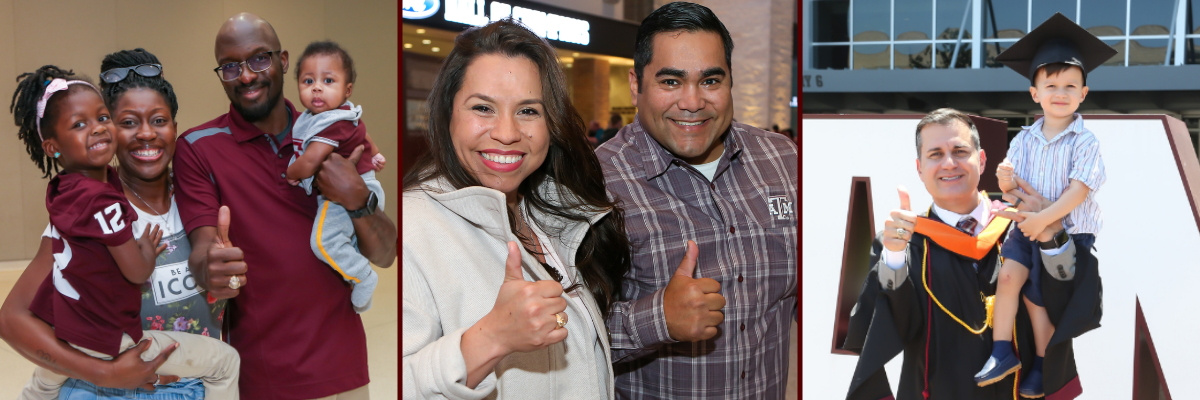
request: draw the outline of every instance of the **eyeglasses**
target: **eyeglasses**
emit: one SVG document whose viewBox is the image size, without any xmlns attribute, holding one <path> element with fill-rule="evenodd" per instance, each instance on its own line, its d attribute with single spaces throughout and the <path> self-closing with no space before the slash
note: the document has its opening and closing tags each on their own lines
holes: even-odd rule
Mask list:
<svg viewBox="0 0 1200 400">
<path fill-rule="evenodd" d="M 115 68 L 102 72 L 100 76 L 103 81 L 109 83 L 116 83 L 125 79 L 128 75 L 130 70 L 144 77 L 153 77 L 161 75 L 163 67 L 159 64 L 142 64 L 131 67 L 123 67 Z"/>
<path fill-rule="evenodd" d="M 232 81 L 238 79 L 242 73 L 242 65 L 244 64 L 253 72 L 257 73 L 262 72 L 270 68 L 273 63 L 273 53 L 279 53 L 282 51 L 270 51 L 257 54 L 242 62 L 233 62 L 222 65 L 214 69 L 218 76 L 223 81 Z"/>
</svg>

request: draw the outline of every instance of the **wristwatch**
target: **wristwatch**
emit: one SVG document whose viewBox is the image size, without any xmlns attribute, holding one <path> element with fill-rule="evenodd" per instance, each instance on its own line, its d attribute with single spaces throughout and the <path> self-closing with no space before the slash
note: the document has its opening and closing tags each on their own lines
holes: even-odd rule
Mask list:
<svg viewBox="0 0 1200 400">
<path fill-rule="evenodd" d="M 1060 248 L 1068 243 L 1069 237 L 1065 230 L 1065 229 L 1060 231 L 1053 237 L 1051 241 L 1047 242 L 1038 242 L 1041 249 L 1046 250 L 1052 250 Z"/>
<path fill-rule="evenodd" d="M 369 194 L 366 205 L 362 209 L 356 210 L 347 210 L 349 217 L 355 219 L 374 214 L 378 205 L 378 200 L 374 192 L 369 192 Z"/>
</svg>

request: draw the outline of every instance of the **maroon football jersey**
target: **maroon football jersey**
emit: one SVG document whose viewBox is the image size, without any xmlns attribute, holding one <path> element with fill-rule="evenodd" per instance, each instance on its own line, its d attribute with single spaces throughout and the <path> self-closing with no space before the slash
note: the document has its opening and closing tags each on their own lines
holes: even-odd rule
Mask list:
<svg viewBox="0 0 1200 400">
<path fill-rule="evenodd" d="M 142 332 L 139 316 L 141 301 L 141 282 L 128 282 L 107 247 L 121 245 L 133 239 L 133 223 L 138 216 L 123 195 L 115 169 L 108 167 L 108 184 L 77 174 L 58 174 L 48 185 L 46 202 L 51 224 L 50 233 L 53 243 L 54 269 L 40 286 L 30 307 L 31 311 L 54 327 L 58 338 L 79 346 L 114 356 L 122 352 L 119 346 L 123 332 L 137 341 L 141 340 Z"/>
</svg>

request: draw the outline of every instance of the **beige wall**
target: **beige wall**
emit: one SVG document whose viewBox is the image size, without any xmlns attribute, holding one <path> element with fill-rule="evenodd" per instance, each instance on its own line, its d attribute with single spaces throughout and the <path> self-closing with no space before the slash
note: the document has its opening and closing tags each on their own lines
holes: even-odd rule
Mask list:
<svg viewBox="0 0 1200 400">
<path fill-rule="evenodd" d="M 32 71 L 45 64 L 54 64 L 96 79 L 102 56 L 115 51 L 142 47 L 158 56 L 179 97 L 180 109 L 177 119 L 180 133 L 228 111 L 228 101 L 215 74 L 214 41 L 217 30 L 227 17 L 242 11 L 254 13 L 271 22 L 294 63 L 310 41 L 327 39 L 339 42 L 354 57 L 358 75 L 352 101 L 363 106 L 370 133 L 390 163 L 379 177 L 387 193 L 386 212 L 395 220 L 399 210 L 397 138 L 398 80 L 397 5 L 395 1 L 273 0 L 211 0 L 189 1 L 113 0 L 36 1 L 28 0 L 0 0 L 0 26 L 11 28 L 0 30 L 0 93 L 6 107 L 16 86 L 15 78 L 20 72 Z M 48 221 L 44 201 L 47 181 L 32 163 L 16 133 L 11 114 L 5 114 L 0 143 L 0 203 L 0 251 L 0 261 L 33 258 L 40 234 Z M 284 95 L 300 108 L 294 77 L 290 69 L 284 83 Z"/>
</svg>

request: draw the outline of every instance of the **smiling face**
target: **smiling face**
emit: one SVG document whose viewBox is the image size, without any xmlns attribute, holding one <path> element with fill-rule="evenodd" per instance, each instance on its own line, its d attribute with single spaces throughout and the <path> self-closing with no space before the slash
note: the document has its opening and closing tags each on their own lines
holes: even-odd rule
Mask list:
<svg viewBox="0 0 1200 400">
<path fill-rule="evenodd" d="M 961 122 L 955 121 L 948 124 L 931 123 L 922 128 L 922 147 L 917 163 L 918 172 L 927 190 L 940 208 L 963 214 L 968 213 L 978 205 L 978 184 L 986 158 L 984 151 L 974 147 L 969 128 Z"/>
<path fill-rule="evenodd" d="M 634 106 L 638 108 L 638 119 L 649 134 L 675 156 L 693 165 L 714 161 L 723 153 L 724 145 L 720 138 L 728 129 L 733 119 L 731 87 L 732 79 L 725 57 L 721 36 L 715 33 L 700 31 L 695 32 L 677 31 L 656 34 L 653 39 L 653 57 L 643 70 L 643 79 L 639 86 L 635 71 L 630 69 L 629 80 Z"/>
<path fill-rule="evenodd" d="M 170 107 L 158 91 L 145 88 L 134 88 L 123 92 L 116 103 L 114 115 L 117 155 L 122 171 L 137 179 L 150 181 L 163 177 L 172 158 L 175 147 L 177 124 L 171 116 Z"/>
<path fill-rule="evenodd" d="M 450 126 L 451 137 L 455 151 L 461 163 L 482 185 L 505 193 L 511 202 L 516 199 L 516 191 L 522 181 L 541 166 L 548 153 L 550 139 L 543 101 L 543 93 L 538 66 L 526 58 L 489 54 L 477 57 L 465 70 L 462 85 L 454 97 Z"/>
<path fill-rule="evenodd" d="M 1082 70 L 1076 66 L 1072 66 L 1052 76 L 1048 76 L 1044 67 L 1039 69 L 1035 80 L 1036 86 L 1029 88 L 1032 99 L 1041 106 L 1045 115 L 1052 118 L 1071 118 L 1088 93 L 1088 87 L 1084 86 Z"/>
<path fill-rule="evenodd" d="M 246 65 L 241 66 L 242 70 L 237 79 L 230 81 L 221 81 L 226 94 L 235 110 L 248 122 L 255 122 L 265 119 L 273 108 L 277 106 L 282 98 L 283 84 L 283 77 L 287 70 L 288 55 L 286 51 L 264 55 L 271 58 L 269 68 L 260 72 L 254 72 Z M 271 37 L 260 31 L 239 31 L 234 33 L 218 35 L 216 49 L 217 66 L 245 61 L 257 57 L 262 57 L 266 52 L 279 50 L 277 38 L 272 42 Z"/>
<path fill-rule="evenodd" d="M 66 172 L 103 171 L 111 160 L 115 151 L 112 133 L 115 129 L 108 110 L 98 93 L 87 85 L 74 84 L 67 91 L 56 93 L 55 96 L 67 96 L 60 99 L 53 99 L 52 112 L 47 111 L 47 119 L 43 121 L 43 129 L 50 126 L 54 134 L 43 142 L 43 148 L 48 154 L 61 153 L 57 160 Z"/>
<path fill-rule="evenodd" d="M 339 56 L 330 54 L 315 54 L 304 59 L 303 63 L 299 66 L 300 72 L 298 85 L 301 102 L 310 112 L 314 114 L 338 108 L 350 97 L 353 84 L 349 82 L 343 63 Z"/>
</svg>

